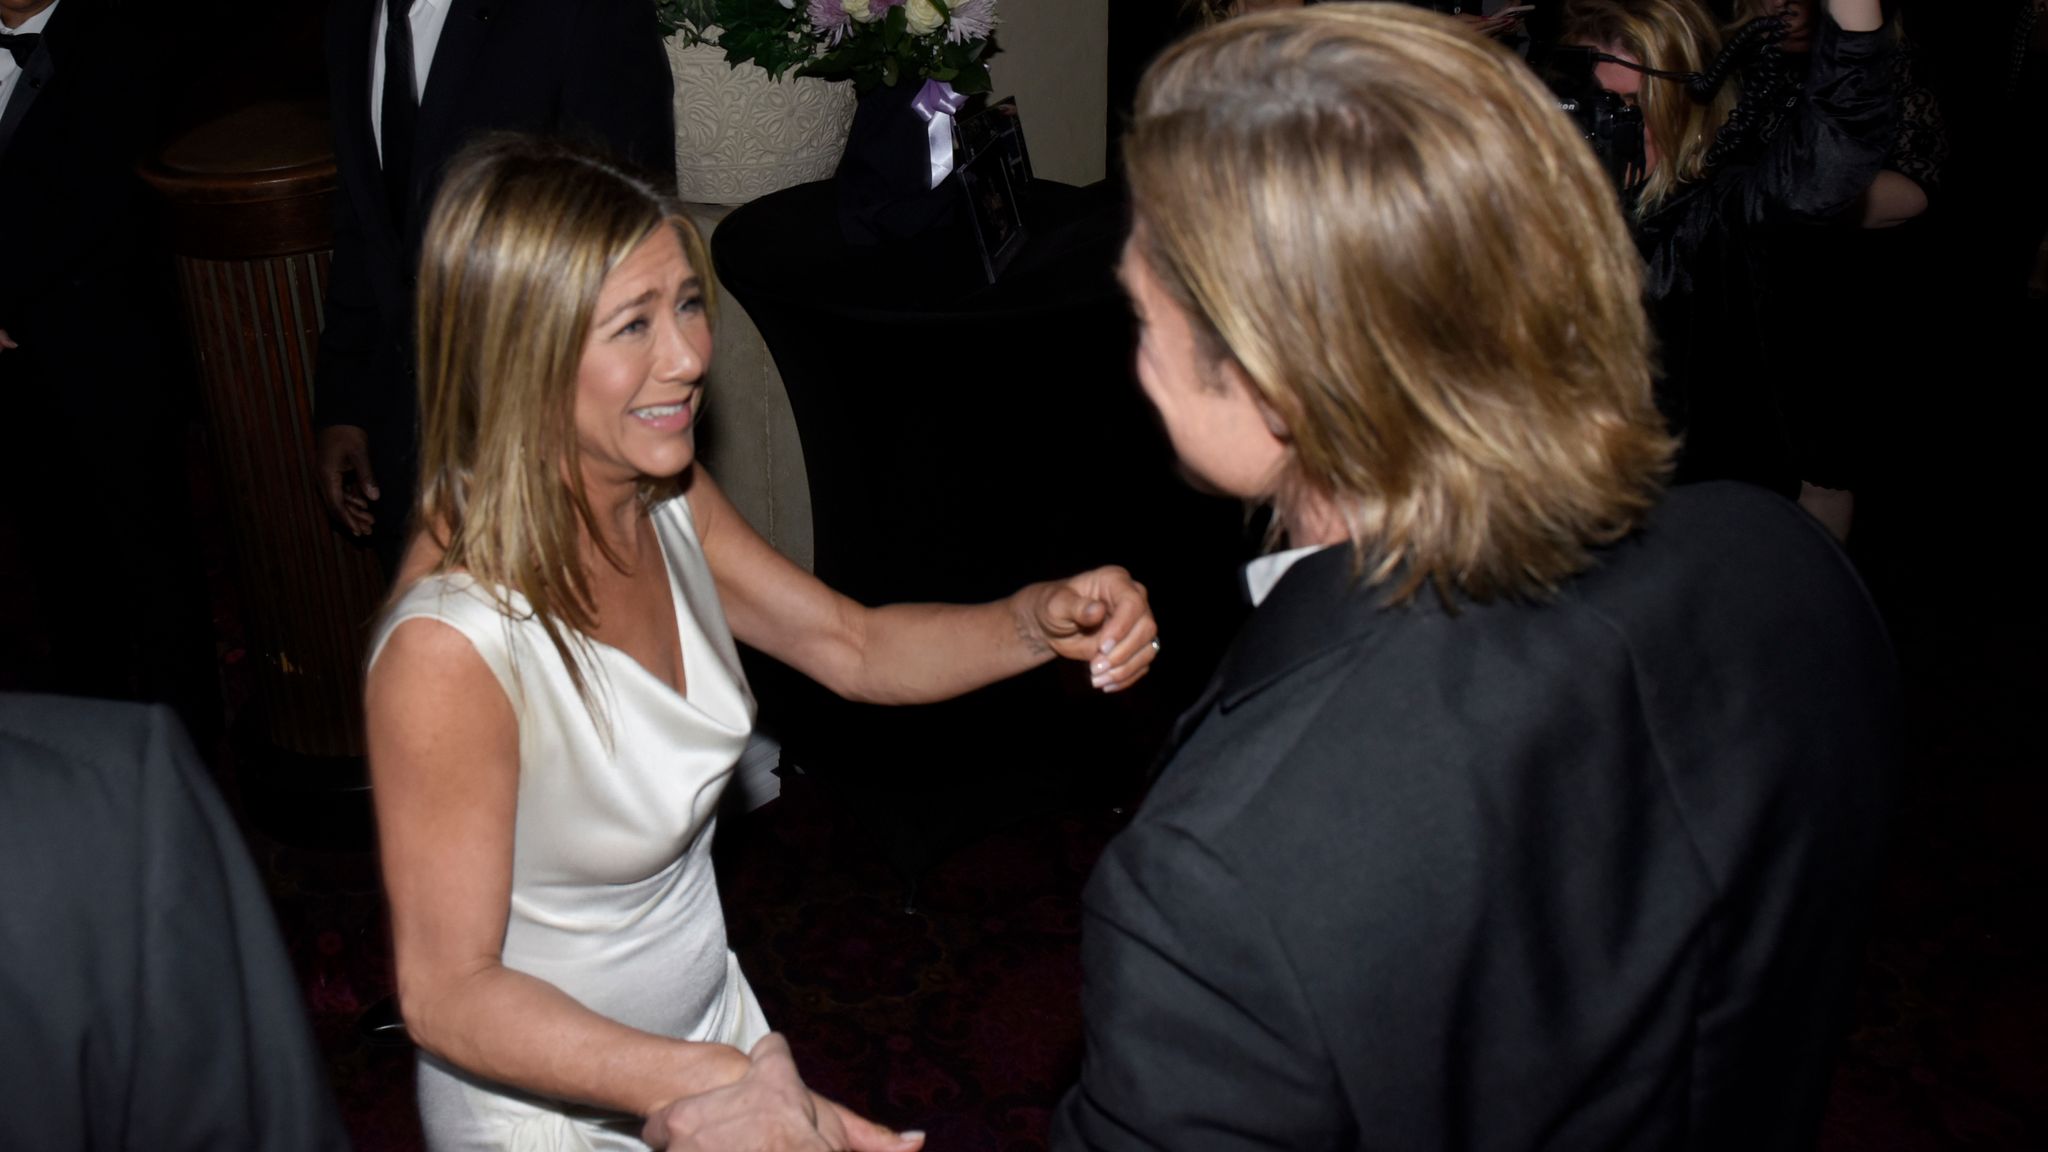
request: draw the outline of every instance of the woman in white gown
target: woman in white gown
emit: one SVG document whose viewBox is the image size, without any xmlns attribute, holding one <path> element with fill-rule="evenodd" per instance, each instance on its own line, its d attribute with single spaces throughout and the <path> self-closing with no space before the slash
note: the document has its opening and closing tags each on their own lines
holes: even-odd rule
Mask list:
<svg viewBox="0 0 2048 1152">
<path fill-rule="evenodd" d="M 863 607 L 831 591 L 755 534 L 692 457 L 710 343 L 708 263 L 700 239 L 658 190 L 600 160 L 559 145 L 507 137 L 469 152 L 448 175 L 424 240 L 418 322 L 423 440 L 419 532 L 373 643 L 367 689 L 370 758 L 405 1024 L 420 1048 L 419 1093 L 429 1146 L 438 1149 L 795 1148 L 916 1149 L 919 1136 L 891 1132 L 805 1091 L 728 949 L 709 856 L 718 798 L 746 741 L 755 709 L 735 652 L 735 635 L 849 698 L 901 704 L 945 699 L 1061 656 L 1088 661 L 1097 687 L 1116 692 L 1144 674 L 1158 647 L 1144 589 L 1113 567 L 1030 587 L 996 604 Z"/>
</svg>

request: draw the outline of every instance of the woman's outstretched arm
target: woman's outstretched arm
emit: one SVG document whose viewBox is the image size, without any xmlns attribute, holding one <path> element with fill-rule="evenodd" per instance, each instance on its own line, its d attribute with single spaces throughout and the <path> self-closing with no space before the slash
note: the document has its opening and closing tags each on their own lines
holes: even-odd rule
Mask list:
<svg viewBox="0 0 2048 1152">
<path fill-rule="evenodd" d="M 1120 568 L 1101 568 L 1063 580 L 1030 585 L 1002 600 L 977 605 L 899 604 L 870 609 L 838 593 L 773 549 L 745 520 L 699 464 L 686 496 L 734 636 L 787 664 L 848 699 L 887 704 L 925 703 L 951 698 L 1061 657 L 1087 662 L 1094 685 L 1106 692 L 1121 691 L 1145 675 L 1156 652 L 1151 643 L 1158 633 L 1144 588 Z"/>
</svg>

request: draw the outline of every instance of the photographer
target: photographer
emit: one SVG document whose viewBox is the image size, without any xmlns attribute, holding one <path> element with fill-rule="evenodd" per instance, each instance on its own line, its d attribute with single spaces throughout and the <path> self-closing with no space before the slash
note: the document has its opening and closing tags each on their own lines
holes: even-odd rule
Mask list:
<svg viewBox="0 0 2048 1152">
<path fill-rule="evenodd" d="M 1675 480 L 1739 479 L 1797 497 L 1802 479 L 1780 398 L 1763 377 L 1757 226 L 1775 223 L 1830 223 L 1848 218 L 1883 171 L 1895 137 L 1896 111 L 1891 82 L 1892 39 L 1884 34 L 1879 0 L 1831 0 L 1817 30 L 1805 89 L 1788 118 L 1766 146 L 1744 150 L 1742 144 L 1763 110 L 1739 103 L 1714 80 L 1726 70 L 1719 30 L 1698 0 L 1570 0 L 1564 18 L 1564 40 L 1599 52 L 1596 82 L 1641 111 L 1644 124 L 1643 170 L 1635 184 L 1635 237 L 1648 265 L 1646 295 L 1661 350 L 1660 407 L 1684 442 Z"/>
</svg>

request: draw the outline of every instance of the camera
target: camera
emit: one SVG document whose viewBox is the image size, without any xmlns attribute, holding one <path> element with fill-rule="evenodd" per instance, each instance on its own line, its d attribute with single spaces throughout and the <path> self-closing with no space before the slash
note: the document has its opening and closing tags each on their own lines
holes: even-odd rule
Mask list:
<svg viewBox="0 0 2048 1152">
<path fill-rule="evenodd" d="M 1643 114 L 1617 94 L 1603 88 L 1594 76 L 1600 54 L 1591 48 L 1565 45 L 1549 45 L 1531 52 L 1530 63 L 1556 96 L 1560 108 L 1576 123 L 1618 191 L 1626 198 L 1632 194 L 1647 177 Z"/>
</svg>

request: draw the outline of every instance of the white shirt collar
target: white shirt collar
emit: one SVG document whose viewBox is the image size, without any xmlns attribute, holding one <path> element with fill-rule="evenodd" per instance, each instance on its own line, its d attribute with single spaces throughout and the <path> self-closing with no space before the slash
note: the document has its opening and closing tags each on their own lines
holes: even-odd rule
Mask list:
<svg viewBox="0 0 2048 1152">
<path fill-rule="evenodd" d="M 19 84 L 22 71 L 10 52 L 0 51 L 0 115 L 4 115 L 6 108 Z M 49 6 L 23 22 L 20 27 L 13 29 L 0 29 L 0 37 L 14 35 L 41 34 L 63 0 L 57 0 Z"/>
<path fill-rule="evenodd" d="M 0 29 L 0 35 L 12 34 L 17 35 L 42 33 L 62 0 L 57 1 L 25 21 L 19 27 L 12 29 Z"/>
<path fill-rule="evenodd" d="M 1292 566 L 1308 556 L 1334 545 L 1311 545 L 1257 557 L 1245 566 L 1244 580 L 1251 603 L 1255 607 L 1261 604 Z"/>
</svg>

